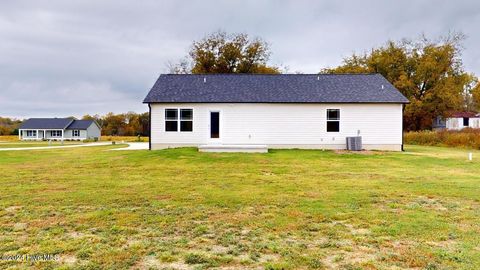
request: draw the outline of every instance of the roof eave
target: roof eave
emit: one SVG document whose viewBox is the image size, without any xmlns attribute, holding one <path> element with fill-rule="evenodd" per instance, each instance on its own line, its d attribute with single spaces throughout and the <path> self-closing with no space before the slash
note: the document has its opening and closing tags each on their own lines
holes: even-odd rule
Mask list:
<svg viewBox="0 0 480 270">
<path fill-rule="evenodd" d="M 158 103 L 156 104 L 163 103 L 170 104 L 193 103 L 205 104 L 206 103 L 227 104 L 231 103 L 232 104 L 343 104 L 400 104 L 409 104 L 411 101 L 362 101 L 344 102 L 340 101 L 324 102 L 302 102 L 290 101 L 268 102 L 256 102 L 234 101 L 143 101 L 142 104 L 153 104 Z"/>
</svg>

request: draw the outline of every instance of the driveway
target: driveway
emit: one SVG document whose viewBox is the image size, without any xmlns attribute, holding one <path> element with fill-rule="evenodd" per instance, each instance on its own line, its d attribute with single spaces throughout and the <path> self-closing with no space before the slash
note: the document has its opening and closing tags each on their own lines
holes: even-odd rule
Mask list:
<svg viewBox="0 0 480 270">
<path fill-rule="evenodd" d="M 115 151 L 132 150 L 148 150 L 149 148 L 149 144 L 144 142 L 125 142 L 125 144 L 128 144 L 128 147 L 124 147 L 120 148 L 111 149 L 109 150 Z"/>
</svg>

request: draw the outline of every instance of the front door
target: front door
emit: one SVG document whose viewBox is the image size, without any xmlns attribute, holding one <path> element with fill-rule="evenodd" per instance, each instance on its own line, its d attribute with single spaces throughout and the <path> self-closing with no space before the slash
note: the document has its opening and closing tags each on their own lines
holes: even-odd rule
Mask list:
<svg viewBox="0 0 480 270">
<path fill-rule="evenodd" d="M 220 112 L 216 111 L 212 111 L 211 113 L 210 111 L 210 138 L 213 139 L 219 139 L 220 137 Z"/>
</svg>

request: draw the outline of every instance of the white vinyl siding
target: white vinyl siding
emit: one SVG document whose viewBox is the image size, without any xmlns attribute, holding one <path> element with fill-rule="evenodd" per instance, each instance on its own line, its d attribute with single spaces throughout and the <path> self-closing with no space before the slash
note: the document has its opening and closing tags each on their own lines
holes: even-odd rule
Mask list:
<svg viewBox="0 0 480 270">
<path fill-rule="evenodd" d="M 209 137 L 210 127 L 209 117 L 210 111 L 220 111 L 220 143 L 225 144 L 265 144 L 272 147 L 307 148 L 319 148 L 330 145 L 345 146 L 345 137 L 361 135 L 364 145 L 393 145 L 400 146 L 402 142 L 402 104 L 261 104 L 257 103 L 249 104 L 212 104 L 208 103 L 198 104 L 186 104 L 151 104 L 151 130 L 152 134 L 151 139 L 152 145 L 157 144 L 176 146 L 190 145 L 195 146 L 210 143 Z M 165 132 L 165 108 L 193 108 L 193 132 Z M 326 132 L 327 109 L 340 109 L 340 132 Z"/>
<path fill-rule="evenodd" d="M 85 130 L 77 130 L 79 133 L 79 137 L 73 136 L 74 130 L 68 130 L 70 129 L 66 130 L 64 135 L 65 139 L 83 140 L 87 138 L 87 131 Z"/>
<path fill-rule="evenodd" d="M 86 135 L 87 139 L 91 139 L 98 138 L 100 141 L 101 135 L 101 130 L 98 126 L 97 124 L 93 123 L 87 128 L 86 133 Z"/>
<path fill-rule="evenodd" d="M 464 127 L 464 119 L 462 118 L 447 118 L 446 121 L 446 128 L 452 130 L 460 130 L 466 127 L 465 125 Z M 478 117 L 471 117 L 473 118 L 469 118 L 469 123 L 468 127 L 473 128 L 480 128 L 480 118 Z"/>
</svg>

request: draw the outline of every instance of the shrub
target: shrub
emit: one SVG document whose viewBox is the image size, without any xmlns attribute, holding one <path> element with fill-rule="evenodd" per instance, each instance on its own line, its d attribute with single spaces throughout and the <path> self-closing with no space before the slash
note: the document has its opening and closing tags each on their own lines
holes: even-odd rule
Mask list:
<svg viewBox="0 0 480 270">
<path fill-rule="evenodd" d="M 435 131 L 428 131 L 408 132 L 404 133 L 404 140 L 405 144 L 423 145 L 434 146 L 441 146 L 460 147 L 469 148 L 480 149 L 480 129 L 465 128 L 465 129 L 458 131 L 449 130 Z"/>
</svg>

